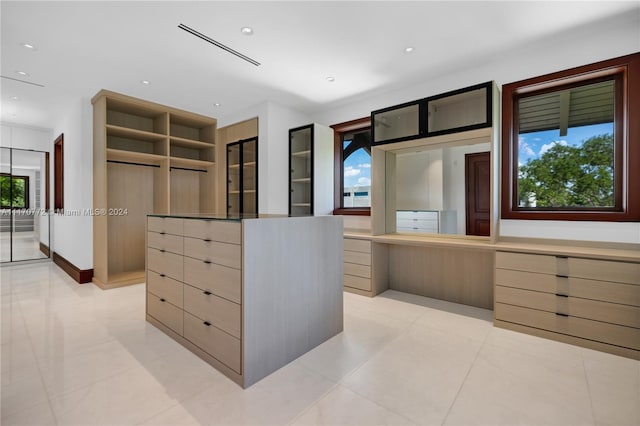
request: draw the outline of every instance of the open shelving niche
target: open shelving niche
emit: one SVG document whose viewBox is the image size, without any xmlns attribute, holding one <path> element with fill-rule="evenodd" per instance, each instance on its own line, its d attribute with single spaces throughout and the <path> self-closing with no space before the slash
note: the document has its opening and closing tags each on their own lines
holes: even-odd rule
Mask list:
<svg viewBox="0 0 640 426">
<path fill-rule="evenodd" d="M 216 119 L 199 115 L 108 91 L 102 90 L 92 99 L 94 113 L 94 282 L 103 289 L 143 282 L 145 278 L 145 223 L 147 214 L 214 213 L 215 209 L 216 178 L 215 157 Z"/>
</svg>

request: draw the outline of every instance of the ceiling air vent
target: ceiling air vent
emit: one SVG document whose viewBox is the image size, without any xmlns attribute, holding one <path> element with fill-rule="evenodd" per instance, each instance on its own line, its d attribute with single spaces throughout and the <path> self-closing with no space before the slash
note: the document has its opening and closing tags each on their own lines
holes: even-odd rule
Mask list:
<svg viewBox="0 0 640 426">
<path fill-rule="evenodd" d="M 257 61 L 229 47 L 201 33 L 181 23 L 177 27 L 195 36 L 216 46 L 244 60 L 256 66 L 262 65 Z"/>
</svg>

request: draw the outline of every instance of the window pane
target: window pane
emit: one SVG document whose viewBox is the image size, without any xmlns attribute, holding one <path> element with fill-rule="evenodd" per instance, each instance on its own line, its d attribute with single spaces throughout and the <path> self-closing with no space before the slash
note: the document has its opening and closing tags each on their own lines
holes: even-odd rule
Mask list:
<svg viewBox="0 0 640 426">
<path fill-rule="evenodd" d="M 518 207 L 537 209 L 575 208 L 579 209 L 614 208 L 614 125 L 615 85 L 613 80 L 601 82 L 518 99 L 518 174 L 517 185 Z"/>
<path fill-rule="evenodd" d="M 23 177 L 14 177 L 12 178 L 8 175 L 0 175 L 0 190 L 1 208 L 28 208 L 27 201 L 28 197 L 27 194 L 28 188 L 27 179 Z"/>
<path fill-rule="evenodd" d="M 370 142 L 370 131 L 368 130 L 344 135 L 343 140 L 343 208 L 364 207 L 371 207 L 370 193 L 371 185 L 371 165 Z"/>
</svg>

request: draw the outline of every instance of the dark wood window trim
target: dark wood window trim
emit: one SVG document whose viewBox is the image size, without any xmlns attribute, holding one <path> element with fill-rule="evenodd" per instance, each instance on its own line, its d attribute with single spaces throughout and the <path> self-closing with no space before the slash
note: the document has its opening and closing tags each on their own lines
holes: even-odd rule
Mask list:
<svg viewBox="0 0 640 426">
<path fill-rule="evenodd" d="M 54 209 L 61 212 L 64 208 L 64 138 L 62 133 L 54 142 Z"/>
<path fill-rule="evenodd" d="M 502 92 L 502 176 L 501 219 L 509 219 L 583 221 L 640 221 L 640 121 L 633 117 L 640 117 L 640 53 L 600 62 L 504 85 Z M 616 153 L 614 161 L 616 208 L 605 210 L 564 209 L 560 210 L 529 210 L 517 207 L 516 181 L 517 175 L 517 154 L 518 132 L 516 120 L 517 102 L 520 96 L 557 90 L 580 83 L 606 78 L 610 79 L 619 76 L 621 84 L 617 85 L 620 89 L 616 94 L 616 112 L 614 133 L 616 141 Z"/>
<path fill-rule="evenodd" d="M 334 131 L 334 208 L 333 215 L 351 215 L 370 216 L 371 212 L 371 208 L 342 208 L 343 189 L 344 185 L 342 169 L 343 169 L 342 150 L 342 135 L 345 133 L 360 130 L 371 126 L 371 116 L 348 121 L 330 126 Z"/>
</svg>

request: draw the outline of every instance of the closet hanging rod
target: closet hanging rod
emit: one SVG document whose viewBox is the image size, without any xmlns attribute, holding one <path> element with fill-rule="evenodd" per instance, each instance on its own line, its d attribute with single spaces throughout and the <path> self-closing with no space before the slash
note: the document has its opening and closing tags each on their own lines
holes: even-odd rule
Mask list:
<svg viewBox="0 0 640 426">
<path fill-rule="evenodd" d="M 176 169 L 177 170 L 181 170 L 190 171 L 207 173 L 207 170 L 196 169 L 190 168 L 186 168 L 180 167 L 172 166 L 171 165 L 170 170 Z"/>
<path fill-rule="evenodd" d="M 147 164 L 131 162 L 123 161 L 111 160 L 107 160 L 108 163 L 112 163 L 123 164 L 140 166 L 153 167 L 160 168 L 160 165 Z"/>
</svg>

